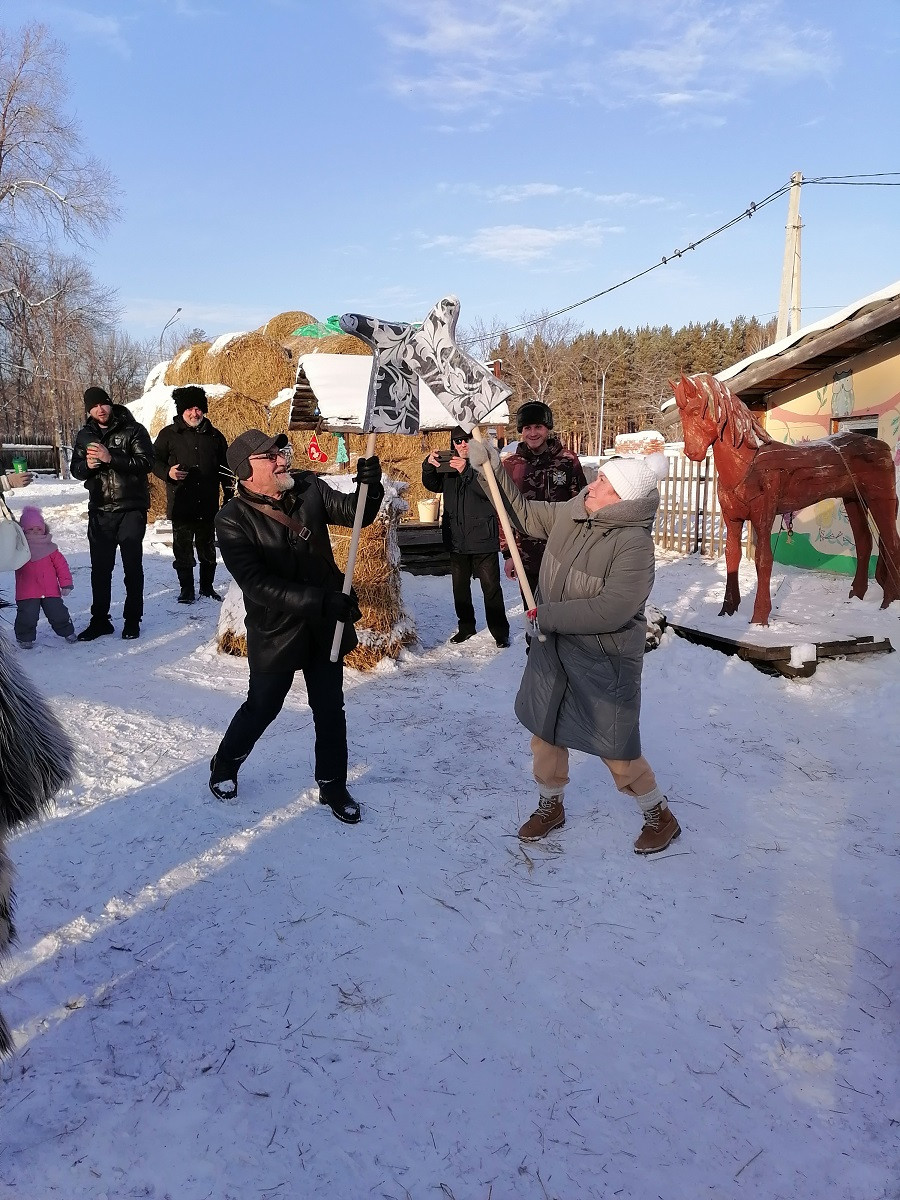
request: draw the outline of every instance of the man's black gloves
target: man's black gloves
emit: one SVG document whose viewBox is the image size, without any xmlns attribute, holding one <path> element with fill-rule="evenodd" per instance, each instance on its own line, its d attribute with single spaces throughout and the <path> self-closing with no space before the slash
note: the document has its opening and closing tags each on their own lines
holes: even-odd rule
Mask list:
<svg viewBox="0 0 900 1200">
<path fill-rule="evenodd" d="M 323 612 L 326 618 L 345 624 L 355 622 L 361 616 L 356 599 L 353 594 L 348 595 L 340 591 L 330 591 L 325 594 L 323 602 Z"/>
<path fill-rule="evenodd" d="M 378 456 L 373 456 L 369 458 L 362 457 L 357 460 L 357 470 L 353 480 L 358 484 L 364 483 L 372 487 L 381 483 L 382 477 L 382 469 Z"/>
</svg>

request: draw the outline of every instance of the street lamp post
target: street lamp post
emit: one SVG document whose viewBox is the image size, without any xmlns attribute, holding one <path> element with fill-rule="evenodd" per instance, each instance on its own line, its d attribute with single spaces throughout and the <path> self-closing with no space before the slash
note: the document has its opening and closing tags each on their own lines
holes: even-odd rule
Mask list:
<svg viewBox="0 0 900 1200">
<path fill-rule="evenodd" d="M 182 306 L 179 306 L 163 327 L 159 340 L 159 352 L 161 356 L 163 352 L 162 349 L 163 338 L 166 331 L 174 322 L 182 310 Z"/>
<path fill-rule="evenodd" d="M 597 435 L 598 457 L 602 457 L 603 451 L 603 446 L 602 442 L 603 434 L 605 402 L 605 390 L 607 373 L 613 365 L 622 359 L 627 353 L 627 349 L 606 364 L 606 365 L 601 371 L 601 390 L 599 411 L 597 429 Z"/>
</svg>

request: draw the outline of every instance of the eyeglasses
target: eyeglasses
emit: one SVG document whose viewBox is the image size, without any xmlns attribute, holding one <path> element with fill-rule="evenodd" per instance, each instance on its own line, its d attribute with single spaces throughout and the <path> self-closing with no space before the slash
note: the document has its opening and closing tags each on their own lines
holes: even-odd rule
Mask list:
<svg viewBox="0 0 900 1200">
<path fill-rule="evenodd" d="M 270 462 L 275 463 L 279 458 L 283 459 L 287 466 L 291 464 L 293 451 L 291 447 L 289 446 L 279 449 L 275 449 L 262 453 L 251 455 L 249 460 L 266 460 Z"/>
</svg>

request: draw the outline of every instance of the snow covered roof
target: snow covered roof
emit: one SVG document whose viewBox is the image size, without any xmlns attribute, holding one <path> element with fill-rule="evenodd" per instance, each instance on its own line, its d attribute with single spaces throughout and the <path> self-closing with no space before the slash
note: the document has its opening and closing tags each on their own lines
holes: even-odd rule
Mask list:
<svg viewBox="0 0 900 1200">
<path fill-rule="evenodd" d="M 881 290 L 859 300 L 820 321 L 802 328 L 761 351 L 718 373 L 717 378 L 728 385 L 731 391 L 748 403 L 765 403 L 766 394 L 788 387 L 819 371 L 900 336 L 900 280 Z"/>
</svg>

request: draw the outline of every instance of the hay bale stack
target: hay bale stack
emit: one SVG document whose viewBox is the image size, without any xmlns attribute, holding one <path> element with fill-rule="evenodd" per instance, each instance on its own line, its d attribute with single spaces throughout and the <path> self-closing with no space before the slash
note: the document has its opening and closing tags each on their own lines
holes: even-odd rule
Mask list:
<svg viewBox="0 0 900 1200">
<path fill-rule="evenodd" d="M 229 444 L 235 440 L 240 434 L 251 428 L 269 430 L 270 411 L 266 405 L 237 390 L 230 390 L 219 397 L 208 396 L 208 417 L 211 423 L 222 432 Z"/>
<path fill-rule="evenodd" d="M 206 378 L 206 358 L 211 342 L 205 341 L 190 345 L 178 353 L 170 362 L 165 374 L 164 383 L 169 386 L 183 386 L 191 384 L 201 384 L 214 381 Z"/>
<path fill-rule="evenodd" d="M 163 405 L 156 408 L 152 418 L 146 426 L 151 437 L 155 440 L 160 432 L 166 425 L 170 423 L 169 410 L 168 406 Z"/>
<path fill-rule="evenodd" d="M 280 390 L 293 386 L 295 374 L 284 348 L 275 340 L 258 333 L 247 333 L 231 339 L 219 351 L 206 353 L 203 383 L 223 384 L 259 403 L 268 404 Z"/>
<path fill-rule="evenodd" d="M 281 313 L 271 319 L 257 332 L 282 344 L 298 329 L 316 322 L 316 318 L 310 314 L 301 310 L 294 310 Z"/>
<path fill-rule="evenodd" d="M 414 436 L 379 434 L 376 439 L 376 451 L 386 476 L 404 486 L 401 493 L 409 508 L 401 514 L 401 521 L 418 521 L 418 500 L 435 498 L 435 494 L 424 488 L 421 481 L 422 462 L 433 450 L 449 448 L 449 433 L 445 431 L 427 431 Z M 329 474 L 344 471 L 352 474 L 355 468 L 356 459 L 365 453 L 367 436 L 359 434 L 343 434 L 350 461 L 346 467 L 337 466 L 338 435 L 326 432 L 316 433 L 317 443 L 329 458 L 324 464 L 310 461 L 307 452 L 311 433 L 304 431 L 292 431 L 287 433 L 294 451 L 294 467 Z M 287 432 L 288 405 L 281 405 L 273 411 L 271 432 Z"/>
<path fill-rule="evenodd" d="M 152 524 L 156 520 L 165 518 L 167 502 L 166 484 L 151 472 L 149 476 L 150 500 L 150 507 L 148 513 L 148 524 Z"/>
<path fill-rule="evenodd" d="M 360 355 L 372 356 L 373 350 L 358 338 L 350 334 L 341 333 L 318 338 L 303 339 L 311 343 L 308 351 L 303 352 Z"/>
<path fill-rule="evenodd" d="M 360 645 L 344 660 L 348 666 L 361 671 L 373 670 L 384 658 L 397 659 L 403 647 L 417 641 L 414 622 L 403 610 L 399 564 L 400 558 L 396 532 L 403 504 L 394 488 L 388 484 L 380 515 L 372 525 L 362 530 L 358 548 L 354 582 L 363 616 L 356 627 Z M 232 584 L 220 615 L 217 642 L 219 652 L 246 657 L 246 639 L 242 598 L 236 585 Z M 328 527 L 335 556 L 340 571 L 345 571 L 352 531 L 345 527 Z M 353 487 L 345 478 L 343 491 Z"/>
</svg>

